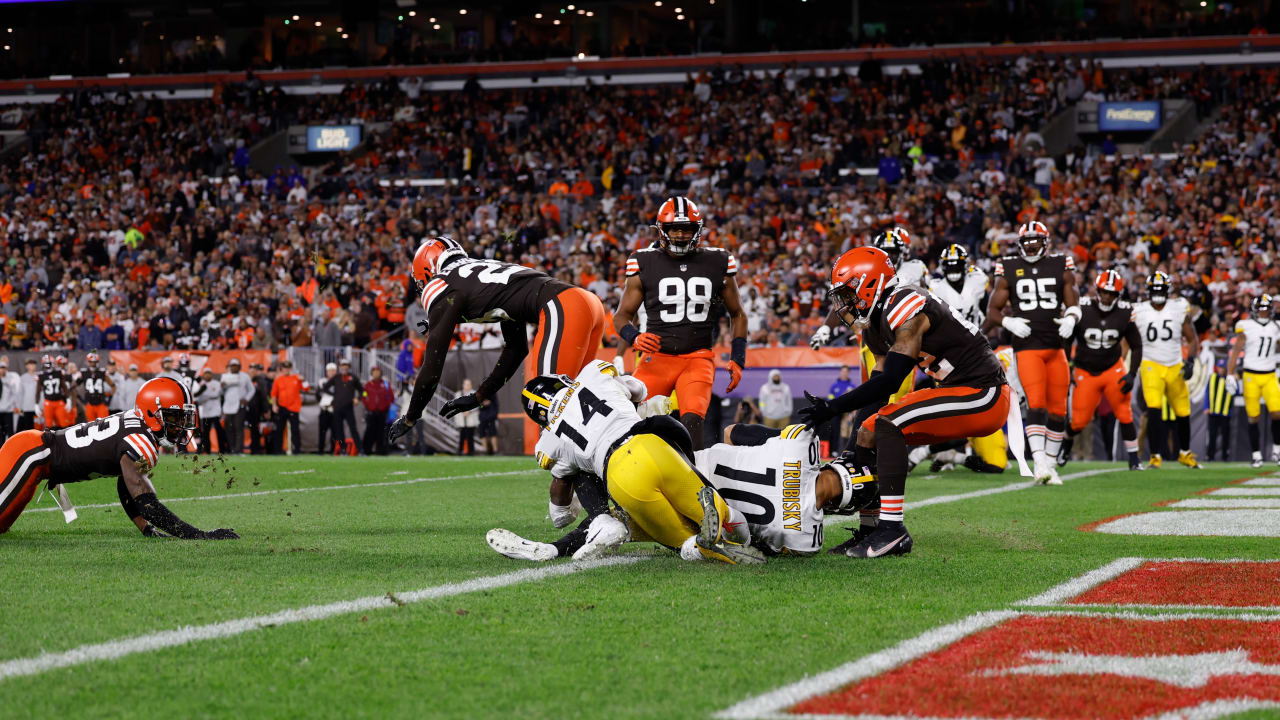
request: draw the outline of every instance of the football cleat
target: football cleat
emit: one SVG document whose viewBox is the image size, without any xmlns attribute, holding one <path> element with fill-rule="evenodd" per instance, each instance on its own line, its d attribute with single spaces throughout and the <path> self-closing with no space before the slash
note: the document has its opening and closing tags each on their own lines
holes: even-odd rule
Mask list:
<svg viewBox="0 0 1280 720">
<path fill-rule="evenodd" d="M 922 462 L 929 457 L 929 451 L 928 446 L 922 446 L 912 449 L 908 454 L 908 475 Z"/>
<path fill-rule="evenodd" d="M 1129 461 L 1129 471 L 1141 471 L 1146 470 L 1136 458 L 1131 458 Z"/>
<path fill-rule="evenodd" d="M 955 463 L 944 461 L 936 458 L 931 464 L 930 469 L 930 473 L 937 473 L 955 470 Z"/>
<path fill-rule="evenodd" d="M 1196 455 L 1189 451 L 1181 451 L 1178 458 L 1178 462 L 1186 467 L 1194 469 L 1201 469 L 1201 465 L 1198 463 Z"/>
<path fill-rule="evenodd" d="M 698 499 L 703 508 L 704 514 L 700 529 L 695 541 L 700 553 L 705 557 L 729 564 L 763 564 L 766 560 L 760 551 L 750 546 L 732 542 L 725 537 L 723 530 L 723 521 L 716 507 L 715 501 L 716 495 L 711 487 L 702 487 L 698 493 Z"/>
<path fill-rule="evenodd" d="M 1149 460 L 1148 467 L 1156 469 L 1160 469 L 1162 465 L 1162 457 L 1158 454 L 1152 454 Z"/>
<path fill-rule="evenodd" d="M 845 555 L 847 551 L 859 544 L 875 529 L 876 525 L 860 525 L 856 527 L 845 527 L 852 533 L 852 537 L 844 542 L 832 548 L 828 551 L 830 554 Z"/>
<path fill-rule="evenodd" d="M 847 557 L 862 558 L 873 558 L 892 555 L 905 555 L 911 552 L 913 545 L 912 539 L 903 522 L 888 522 L 880 521 L 863 540 L 846 551 Z"/>
<path fill-rule="evenodd" d="M 584 560 L 598 558 L 620 547 L 629 537 L 627 526 L 609 514 L 601 514 L 592 519 L 587 531 L 587 538 L 584 545 L 574 552 L 573 560 Z"/>
<path fill-rule="evenodd" d="M 1263 460 L 1260 452 L 1256 452 L 1258 453 L 1253 453 L 1250 465 L 1253 468 L 1260 468 L 1263 464 Z"/>
<path fill-rule="evenodd" d="M 496 528 L 489 531 L 486 535 L 486 542 L 496 552 L 508 558 L 524 560 L 535 562 L 544 562 L 557 558 L 558 552 L 554 545 L 527 540 L 506 529 Z"/>
<path fill-rule="evenodd" d="M 1042 453 L 1038 453 L 1034 459 L 1034 479 L 1037 484 L 1057 486 L 1062 484 L 1052 460 L 1046 455 Z"/>
</svg>

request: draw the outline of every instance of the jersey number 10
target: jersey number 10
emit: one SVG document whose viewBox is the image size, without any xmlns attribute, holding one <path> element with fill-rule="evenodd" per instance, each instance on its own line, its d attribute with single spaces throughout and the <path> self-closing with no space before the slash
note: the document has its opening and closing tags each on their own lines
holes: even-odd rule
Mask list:
<svg viewBox="0 0 1280 720">
<path fill-rule="evenodd" d="M 660 281 L 658 287 L 659 300 L 664 305 L 659 317 L 663 322 L 672 323 L 684 321 L 699 322 L 705 321 L 709 318 L 712 292 L 712 284 L 710 279 L 703 277 L 691 277 L 686 280 L 678 277 L 667 277 Z"/>
</svg>

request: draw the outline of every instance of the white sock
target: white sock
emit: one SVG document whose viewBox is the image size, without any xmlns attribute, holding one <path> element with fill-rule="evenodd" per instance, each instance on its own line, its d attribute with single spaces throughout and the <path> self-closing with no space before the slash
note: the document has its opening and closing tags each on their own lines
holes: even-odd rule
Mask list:
<svg viewBox="0 0 1280 720">
<path fill-rule="evenodd" d="M 1047 431 L 1044 425 L 1026 425 L 1026 435 L 1029 448 L 1033 455 L 1044 452 L 1046 441 L 1045 435 Z"/>
<path fill-rule="evenodd" d="M 1063 433 L 1059 431 L 1050 431 L 1046 430 L 1045 441 L 1045 452 L 1048 457 L 1055 459 L 1059 456 L 1061 444 L 1063 439 Z"/>
<path fill-rule="evenodd" d="M 696 542 L 696 535 L 690 535 L 680 548 L 680 556 L 682 560 L 691 561 L 701 561 L 705 559 L 697 547 Z"/>
<path fill-rule="evenodd" d="M 927 459 L 929 455 L 929 451 L 928 446 L 921 446 L 911 450 L 908 455 L 908 460 L 909 466 L 915 466 Z"/>
<path fill-rule="evenodd" d="M 1280 461 L 1280 445 L 1273 445 L 1273 453 L 1272 457 L 1278 461 Z"/>
<path fill-rule="evenodd" d="M 730 542 L 747 545 L 751 539 L 751 534 L 747 520 L 742 512 L 732 506 L 729 506 L 730 512 L 729 518 L 725 528 L 725 538 Z M 732 532 L 728 528 L 733 528 Z"/>
</svg>

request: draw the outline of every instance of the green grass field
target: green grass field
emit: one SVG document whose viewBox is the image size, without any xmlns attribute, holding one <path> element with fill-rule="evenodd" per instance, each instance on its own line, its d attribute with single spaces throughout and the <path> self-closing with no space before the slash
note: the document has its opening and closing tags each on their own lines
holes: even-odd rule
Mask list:
<svg viewBox="0 0 1280 720">
<path fill-rule="evenodd" d="M 919 468 L 907 486 L 907 523 L 917 543 L 911 556 L 862 562 L 825 554 L 813 559 L 778 559 L 758 568 L 686 563 L 652 544 L 624 547 L 639 560 L 488 589 L 283 625 L 21 675 L 0 678 L 0 716 L 7 717 L 378 717 L 706 717 L 747 698 L 876 651 L 980 611 L 1001 609 L 1122 556 L 1280 559 L 1280 542 L 1273 538 L 1143 537 L 1082 532 L 1077 527 L 1260 473 L 1241 465 L 1218 465 L 1198 472 L 1177 468 L 1135 474 L 1121 470 L 1074 479 L 1057 488 L 1037 487 L 912 509 L 913 501 L 1018 483 L 1017 476 L 978 476 L 962 470 L 932 477 Z M 403 593 L 537 567 L 495 555 L 483 540 L 493 526 L 547 541 L 560 535 L 545 518 L 547 477 L 527 458 L 339 458 L 242 458 L 223 464 L 166 459 L 154 480 L 160 495 L 180 517 L 202 528 L 233 527 L 244 538 L 233 543 L 144 540 L 116 506 L 114 482 L 105 480 L 69 486 L 82 517 L 68 526 L 47 497 L 32 506 L 0 541 L 4 583 L 0 592 L 0 669 L 9 661 L 175 629 L 366 597 Z M 848 537 L 839 525 L 827 525 L 828 547 Z M 1072 464 L 1065 474 L 1117 466 Z M 1239 717 L 1280 717 L 1278 710 Z"/>
</svg>

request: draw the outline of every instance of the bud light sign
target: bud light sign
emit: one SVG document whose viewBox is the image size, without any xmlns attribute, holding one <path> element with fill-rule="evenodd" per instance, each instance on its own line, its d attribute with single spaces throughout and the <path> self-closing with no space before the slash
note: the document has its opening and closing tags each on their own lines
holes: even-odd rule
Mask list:
<svg viewBox="0 0 1280 720">
<path fill-rule="evenodd" d="M 1098 127 L 1100 131 L 1154 131 L 1160 129 L 1162 118 L 1161 101 L 1147 101 L 1145 102 L 1103 102 L 1098 104 Z"/>
<path fill-rule="evenodd" d="M 306 152 L 325 152 L 348 151 L 354 149 L 361 141 L 361 125 L 341 125 L 339 126 L 309 126 L 306 130 Z"/>
</svg>

